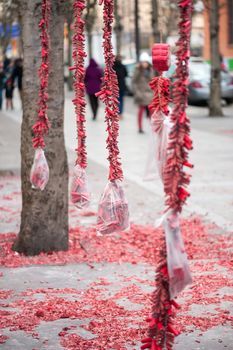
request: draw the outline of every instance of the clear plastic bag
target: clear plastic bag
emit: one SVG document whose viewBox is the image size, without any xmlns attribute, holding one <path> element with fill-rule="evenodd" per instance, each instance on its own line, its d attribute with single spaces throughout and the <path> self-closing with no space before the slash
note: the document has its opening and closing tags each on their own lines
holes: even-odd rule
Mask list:
<svg viewBox="0 0 233 350">
<path fill-rule="evenodd" d="M 150 137 L 149 146 L 149 150 L 144 179 L 145 180 L 151 180 L 156 179 L 156 175 L 158 171 L 160 177 L 163 182 L 163 176 L 167 158 L 167 150 L 170 128 L 171 130 L 171 123 L 168 116 L 166 116 L 161 112 L 154 112 L 151 117 L 151 123 L 152 133 Z"/>
<path fill-rule="evenodd" d="M 116 232 L 120 232 L 127 229 L 129 226 L 129 218 L 128 203 L 125 197 L 125 194 L 120 180 L 115 180 L 109 182 L 105 188 L 100 201 L 98 209 L 97 226 L 97 231 L 101 234 L 105 235 L 106 234 L 110 234 Z"/>
<path fill-rule="evenodd" d="M 81 167 L 79 166 L 81 165 L 76 165 L 74 168 L 73 177 L 71 185 L 71 200 L 74 205 L 79 209 L 83 209 L 88 207 L 90 203 L 91 197 L 89 190 L 87 178 L 85 169 Z"/>
<path fill-rule="evenodd" d="M 158 168 L 159 174 L 163 182 L 163 176 L 166 163 L 167 159 L 167 154 L 168 150 L 167 150 L 169 135 L 171 127 L 171 123 L 169 119 L 169 117 L 164 115 L 161 112 L 151 116 L 151 123 L 152 129 L 156 134 L 156 155 L 155 155 Z"/>
<path fill-rule="evenodd" d="M 48 182 L 49 178 L 49 169 L 47 161 L 44 152 L 42 148 L 39 148 L 35 150 L 34 159 L 30 174 L 30 181 L 32 185 L 32 188 L 43 190 Z"/>
<path fill-rule="evenodd" d="M 171 211 L 166 217 L 163 222 L 166 237 L 167 259 L 168 271 L 169 277 L 170 295 L 171 300 L 178 295 L 186 286 L 192 282 L 192 279 L 187 257 L 180 229 L 179 214 Z"/>
</svg>

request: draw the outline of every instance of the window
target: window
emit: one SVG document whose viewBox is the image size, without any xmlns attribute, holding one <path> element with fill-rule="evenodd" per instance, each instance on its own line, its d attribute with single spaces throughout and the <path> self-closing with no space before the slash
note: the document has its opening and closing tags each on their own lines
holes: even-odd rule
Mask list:
<svg viewBox="0 0 233 350">
<path fill-rule="evenodd" d="M 233 44 L 233 0 L 228 0 L 228 42 L 229 44 Z"/>
</svg>

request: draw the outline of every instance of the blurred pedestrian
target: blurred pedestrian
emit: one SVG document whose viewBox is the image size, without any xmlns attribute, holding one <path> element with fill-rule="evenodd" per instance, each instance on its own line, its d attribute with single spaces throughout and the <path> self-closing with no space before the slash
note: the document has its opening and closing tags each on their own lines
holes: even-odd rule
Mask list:
<svg viewBox="0 0 233 350">
<path fill-rule="evenodd" d="M 93 120 L 96 120 L 99 104 L 98 98 L 95 94 L 101 89 L 101 84 L 102 80 L 101 79 L 103 75 L 103 72 L 101 68 L 93 58 L 91 58 L 85 74 L 85 81 L 86 91 L 89 97 L 91 107 L 93 115 Z"/>
<path fill-rule="evenodd" d="M 113 68 L 115 71 L 117 76 L 119 89 L 119 115 L 120 119 L 123 119 L 123 113 L 124 101 L 124 97 L 126 90 L 126 82 L 125 80 L 128 74 L 127 75 L 127 70 L 125 66 L 122 63 L 122 59 L 120 55 L 117 55 L 114 63 Z"/>
<path fill-rule="evenodd" d="M 15 65 L 13 73 L 13 78 L 14 82 L 16 78 L 17 82 L 17 85 L 21 101 L 22 104 L 22 87 L 23 69 L 23 62 L 22 58 L 17 58 L 15 62 Z"/>
<path fill-rule="evenodd" d="M 148 118 L 149 116 L 149 111 L 148 107 L 153 97 L 153 93 L 150 88 L 149 83 L 153 77 L 153 70 L 152 66 L 150 62 L 150 56 L 145 52 L 141 54 L 139 64 L 136 68 L 133 76 L 132 83 L 132 87 L 133 89 L 135 102 L 138 106 L 138 132 L 144 134 L 142 120 L 143 122 L 143 115 L 145 111 Z"/>
<path fill-rule="evenodd" d="M 11 60 L 5 72 L 5 87 L 6 105 L 6 109 L 7 109 L 11 108 L 12 110 L 14 109 L 13 104 L 13 100 L 14 82 L 13 74 L 14 70 L 14 64 L 13 60 Z"/>
<path fill-rule="evenodd" d="M 0 62 L 0 110 L 2 109 L 3 97 L 3 92 L 5 85 L 5 76 L 3 68 L 3 64 L 4 63 Z"/>
</svg>

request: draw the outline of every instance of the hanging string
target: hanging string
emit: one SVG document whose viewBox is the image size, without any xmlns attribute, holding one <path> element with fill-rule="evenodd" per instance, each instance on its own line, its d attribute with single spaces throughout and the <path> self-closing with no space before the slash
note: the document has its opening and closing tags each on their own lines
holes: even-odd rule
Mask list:
<svg viewBox="0 0 233 350">
<path fill-rule="evenodd" d="M 80 165 L 81 168 L 86 168 L 87 164 L 86 147 L 85 112 L 86 103 L 85 98 L 85 86 L 84 82 L 85 74 L 84 62 L 86 55 L 84 49 L 85 45 L 84 26 L 85 24 L 83 18 L 82 18 L 85 7 L 85 0 L 75 0 L 73 5 L 74 15 L 74 23 L 73 27 L 74 33 L 72 41 L 73 45 L 73 54 L 72 54 L 74 65 L 68 69 L 74 71 L 74 80 L 73 85 L 75 93 L 75 97 L 72 101 L 75 107 L 76 122 L 77 128 L 77 136 L 78 144 L 75 150 L 77 154 L 76 164 Z"/>
<path fill-rule="evenodd" d="M 119 132 L 119 114 L 118 103 L 119 91 L 117 78 L 116 73 L 113 68 L 115 57 L 113 53 L 113 48 L 111 40 L 112 36 L 113 12 L 114 9 L 113 0 L 100 0 L 99 2 L 100 6 L 104 2 L 104 6 L 103 13 L 104 13 L 103 44 L 105 61 L 105 65 L 102 89 L 99 93 L 95 94 L 104 102 L 105 106 L 105 120 L 107 127 L 108 136 L 106 141 L 107 143 L 109 166 L 109 180 L 114 180 L 118 179 L 122 180 L 123 176 L 121 165 L 119 158 L 118 138 Z"/>
<path fill-rule="evenodd" d="M 38 73 L 40 81 L 38 108 L 37 119 L 33 127 L 34 136 L 33 141 L 33 148 L 44 148 L 45 146 L 44 137 L 48 132 L 50 125 L 48 119 L 47 113 L 48 107 L 48 88 L 49 66 L 49 22 L 51 7 L 50 0 L 42 0 L 42 17 L 39 25 L 41 45 L 41 64 Z"/>
</svg>

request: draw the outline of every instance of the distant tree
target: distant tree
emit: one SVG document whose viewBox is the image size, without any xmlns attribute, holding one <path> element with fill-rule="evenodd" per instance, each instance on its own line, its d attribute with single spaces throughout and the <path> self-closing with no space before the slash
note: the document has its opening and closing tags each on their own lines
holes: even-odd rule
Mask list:
<svg viewBox="0 0 233 350">
<path fill-rule="evenodd" d="M 151 14 L 152 12 L 151 21 L 152 29 L 153 41 L 156 43 L 160 42 L 160 31 L 158 19 L 159 14 L 159 10 L 158 5 L 159 7 L 158 0 L 151 0 L 151 10 L 152 8 Z"/>
<path fill-rule="evenodd" d="M 97 16 L 97 10 L 96 8 L 97 0 L 86 0 L 86 5 L 85 22 L 85 26 L 87 34 L 88 51 L 89 57 L 90 59 L 93 55 L 92 44 L 93 33 L 93 29 Z"/>
<path fill-rule="evenodd" d="M 118 0 L 114 0 L 114 21 L 115 19 L 114 31 L 116 35 L 116 53 L 117 55 L 121 55 L 122 38 L 123 26 L 121 22 L 121 17 L 119 14 L 119 5 Z"/>
<path fill-rule="evenodd" d="M 41 18 L 41 0 L 20 0 L 20 9 L 22 16 L 22 30 L 24 57 L 23 104 L 23 118 L 21 132 L 21 166 L 22 200 L 21 222 L 19 234 L 14 244 L 13 249 L 20 253 L 28 255 L 36 255 L 42 252 L 48 252 L 68 249 L 68 169 L 64 138 L 64 61 L 63 57 L 64 53 L 63 47 L 64 35 L 64 0 L 51 0 L 52 8 L 50 22 L 50 69 L 48 93 L 49 97 L 48 106 L 48 116 L 51 126 L 48 136 L 46 138 L 46 155 L 50 171 L 50 176 L 49 181 L 46 187 L 43 191 L 32 189 L 30 181 L 30 171 L 33 161 L 34 151 L 32 148 L 32 127 L 37 117 L 37 106 L 39 83 L 37 72 L 40 62 L 40 36 L 38 25 Z"/>
<path fill-rule="evenodd" d="M 6 50 L 9 44 L 11 39 L 12 23 L 19 20 L 19 0 L 0 0 L 0 22 L 2 25 L 3 33 L 4 34 L 0 36 L 0 47 L 1 53 L 4 57 Z"/>
<path fill-rule="evenodd" d="M 221 5 L 219 0 L 204 0 L 205 9 L 208 13 L 209 21 L 210 48 L 211 70 L 210 98 L 209 105 L 209 117 L 219 116 L 223 116 L 223 113 L 221 105 L 221 59 L 219 47 L 219 18 Z"/>
</svg>

